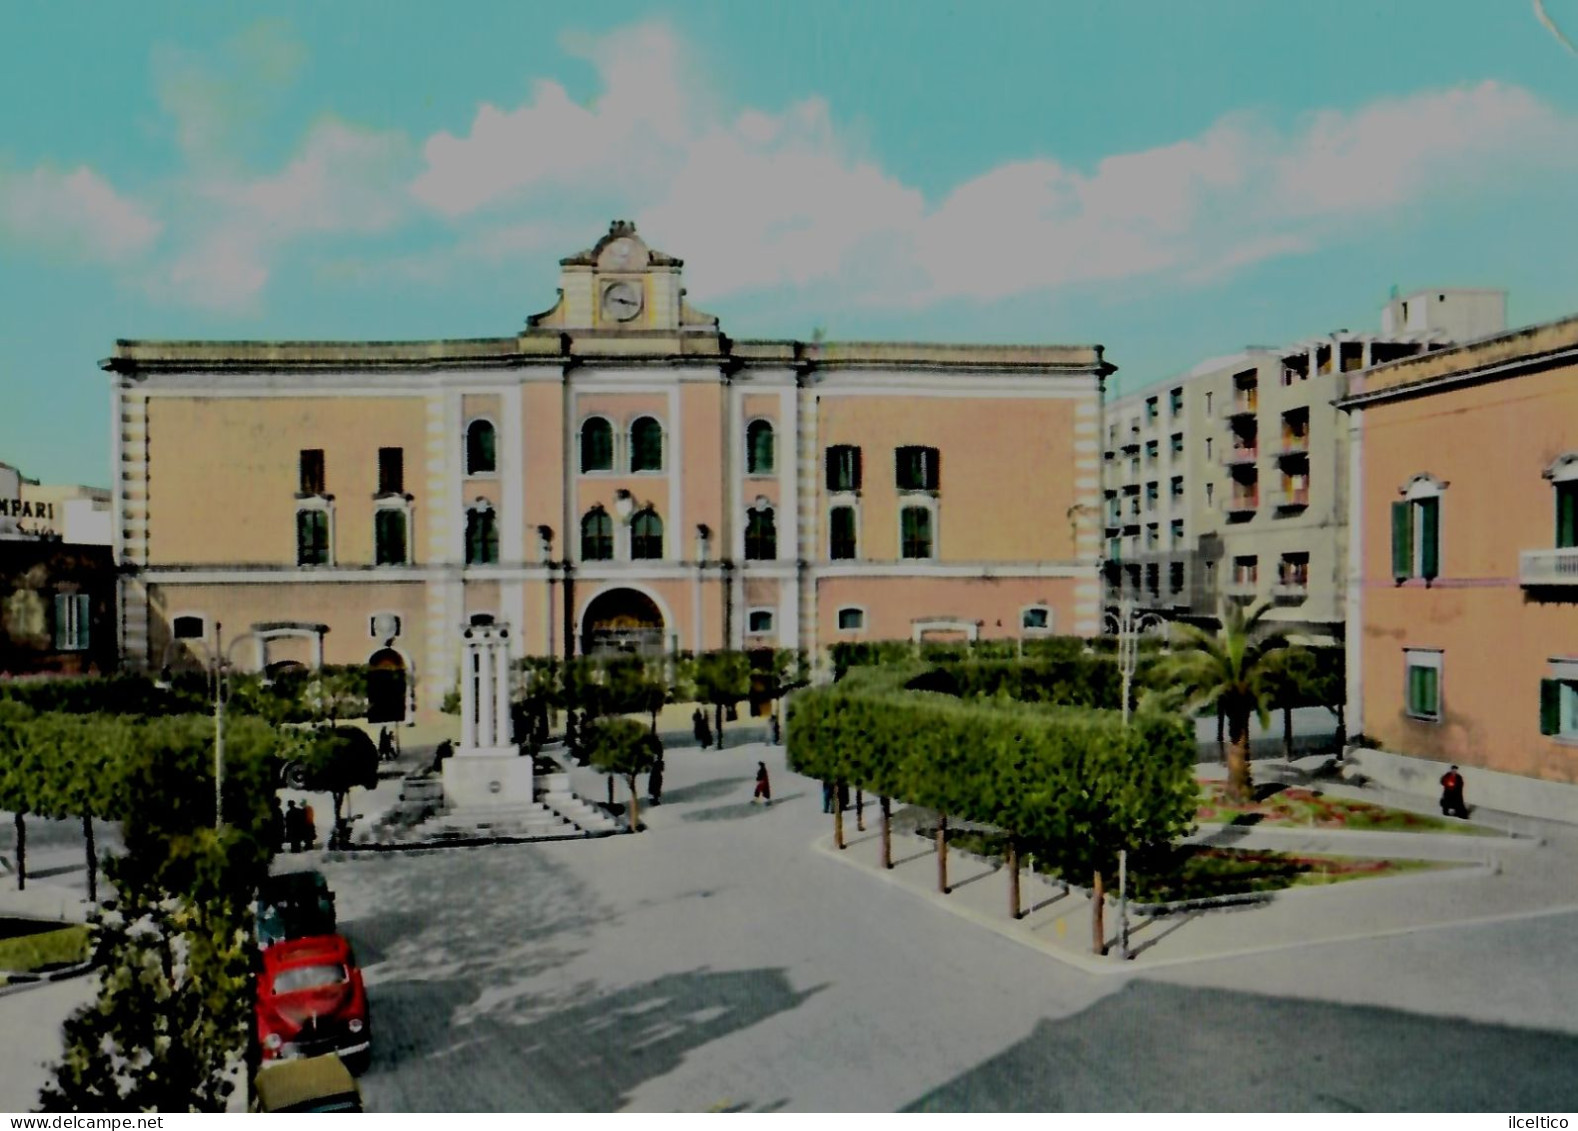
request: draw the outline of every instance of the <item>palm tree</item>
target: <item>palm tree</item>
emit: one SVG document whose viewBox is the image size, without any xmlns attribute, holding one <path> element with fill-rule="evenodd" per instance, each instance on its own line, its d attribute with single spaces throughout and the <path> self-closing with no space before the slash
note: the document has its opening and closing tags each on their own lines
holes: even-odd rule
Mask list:
<svg viewBox="0 0 1578 1131">
<path fill-rule="evenodd" d="M 1278 654 L 1290 646 L 1282 630 L 1266 628 L 1261 622 L 1270 605 L 1265 602 L 1248 612 L 1238 603 L 1228 603 L 1221 618 L 1221 629 L 1214 635 L 1189 625 L 1176 625 L 1172 652 L 1158 661 L 1152 678 L 1157 686 L 1181 695 L 1190 710 L 1213 704 L 1219 707 L 1227 720 L 1229 791 L 1236 799 L 1248 799 L 1252 786 L 1249 762 L 1249 719 L 1253 712 L 1264 727 L 1269 725 L 1269 709 L 1277 690 Z"/>
</svg>

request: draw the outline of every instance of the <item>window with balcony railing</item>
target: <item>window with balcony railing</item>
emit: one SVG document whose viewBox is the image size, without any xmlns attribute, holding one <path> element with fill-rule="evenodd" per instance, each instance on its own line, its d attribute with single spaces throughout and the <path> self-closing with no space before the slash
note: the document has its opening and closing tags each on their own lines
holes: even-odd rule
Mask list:
<svg viewBox="0 0 1578 1131">
<path fill-rule="evenodd" d="M 1283 555 L 1279 565 L 1278 582 L 1282 587 L 1292 589 L 1307 589 L 1309 581 L 1309 557 L 1307 553 L 1291 553 Z"/>
<path fill-rule="evenodd" d="M 1246 588 L 1251 588 L 1257 583 L 1258 575 L 1258 559 L 1253 556 L 1234 557 L 1233 564 L 1232 583 L 1235 587 Z"/>
</svg>

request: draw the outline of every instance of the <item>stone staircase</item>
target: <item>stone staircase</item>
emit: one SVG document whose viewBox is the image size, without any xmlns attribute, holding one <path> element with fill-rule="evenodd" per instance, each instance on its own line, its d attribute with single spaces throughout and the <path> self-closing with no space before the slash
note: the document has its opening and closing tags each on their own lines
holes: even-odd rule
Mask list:
<svg viewBox="0 0 1578 1131">
<path fill-rule="evenodd" d="M 575 835 L 580 829 L 551 807 L 540 802 L 492 806 L 472 805 L 452 808 L 435 816 L 428 824 L 436 835 L 454 837 L 539 837 Z"/>
</svg>

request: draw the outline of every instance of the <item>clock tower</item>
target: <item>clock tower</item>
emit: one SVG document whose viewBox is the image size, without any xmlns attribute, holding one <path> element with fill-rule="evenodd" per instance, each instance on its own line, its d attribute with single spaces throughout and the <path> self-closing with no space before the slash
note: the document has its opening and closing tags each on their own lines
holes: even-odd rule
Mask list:
<svg viewBox="0 0 1578 1131">
<path fill-rule="evenodd" d="M 621 333 L 640 331 L 668 333 L 698 332 L 717 333 L 718 319 L 695 310 L 685 302 L 681 276 L 683 261 L 651 248 L 637 233 L 634 222 L 616 219 L 594 247 L 562 259 L 559 298 L 554 308 L 528 318 L 528 330 L 551 329 Z"/>
</svg>

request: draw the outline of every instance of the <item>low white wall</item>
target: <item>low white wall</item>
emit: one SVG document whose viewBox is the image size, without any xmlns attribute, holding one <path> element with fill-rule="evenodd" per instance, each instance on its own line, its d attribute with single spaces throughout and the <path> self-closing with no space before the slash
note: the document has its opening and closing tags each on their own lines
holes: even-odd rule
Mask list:
<svg viewBox="0 0 1578 1131">
<path fill-rule="evenodd" d="M 1556 821 L 1578 824 L 1578 785 L 1556 783 L 1459 764 L 1459 770 L 1465 781 L 1465 799 L 1471 809 L 1477 806 Z M 1375 749 L 1348 747 L 1345 754 L 1346 761 L 1379 785 L 1426 797 L 1440 798 L 1439 780 L 1450 764 Z"/>
</svg>

